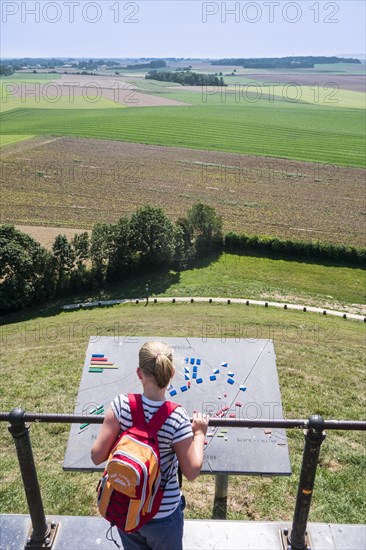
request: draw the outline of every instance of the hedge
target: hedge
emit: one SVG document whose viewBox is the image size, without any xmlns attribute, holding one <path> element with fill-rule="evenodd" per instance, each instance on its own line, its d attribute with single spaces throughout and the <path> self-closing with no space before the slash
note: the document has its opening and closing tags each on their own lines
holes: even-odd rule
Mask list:
<svg viewBox="0 0 366 550">
<path fill-rule="evenodd" d="M 316 241 L 297 241 L 280 239 L 275 237 L 270 237 L 254 235 L 238 234 L 231 232 L 225 236 L 225 244 L 224 248 L 226 252 L 246 252 L 250 250 L 260 252 L 268 252 L 292 257 L 313 259 L 325 259 L 334 261 L 338 263 L 347 263 L 366 266 L 366 248 L 334 244 Z"/>
</svg>

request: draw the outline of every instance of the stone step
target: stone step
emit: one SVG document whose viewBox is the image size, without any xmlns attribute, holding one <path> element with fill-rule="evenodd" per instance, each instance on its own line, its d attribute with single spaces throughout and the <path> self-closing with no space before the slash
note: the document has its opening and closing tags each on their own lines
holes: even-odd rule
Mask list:
<svg viewBox="0 0 366 550">
<path fill-rule="evenodd" d="M 219 520 L 185 520 L 183 550 L 282 550 L 280 538 L 280 530 L 284 528 L 290 528 L 291 524 L 284 522 L 267 522 Z M 51 550 L 109 550 L 117 548 L 112 541 L 107 541 L 105 536 L 109 525 L 104 519 L 96 517 L 62 516 L 49 516 L 46 520 L 58 522 L 58 532 Z M 364 550 L 366 546 L 365 525 L 309 523 L 308 528 L 313 550 Z M 0 550 L 21 550 L 24 546 L 31 523 L 28 515 L 0 515 Z M 121 545 L 117 531 L 114 527 L 113 534 L 117 541 Z"/>
</svg>

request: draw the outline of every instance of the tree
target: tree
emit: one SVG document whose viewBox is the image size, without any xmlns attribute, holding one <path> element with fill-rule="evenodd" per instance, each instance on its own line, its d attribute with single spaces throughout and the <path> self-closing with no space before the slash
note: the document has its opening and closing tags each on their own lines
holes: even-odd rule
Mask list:
<svg viewBox="0 0 366 550">
<path fill-rule="evenodd" d="M 133 264 L 133 254 L 130 245 L 130 221 L 126 218 L 121 218 L 115 227 L 114 238 L 114 245 L 110 257 L 107 275 L 109 279 L 117 279 L 128 273 Z"/>
<path fill-rule="evenodd" d="M 147 206 L 139 209 L 136 213 L 132 215 L 130 222 L 130 241 L 131 251 L 137 254 L 142 265 L 160 265 L 170 263 L 174 256 L 174 250 L 175 246 L 174 239 L 174 227 L 171 221 L 165 215 L 161 208 Z"/>
<path fill-rule="evenodd" d="M 187 214 L 187 219 L 192 231 L 194 241 L 197 251 L 210 250 L 217 249 L 221 247 L 223 243 L 222 222 L 222 218 L 216 214 L 215 208 L 199 203 L 190 208 Z"/>
<path fill-rule="evenodd" d="M 0 310 L 3 313 L 21 309 L 27 306 L 41 301 L 48 297 L 52 291 L 51 255 L 38 243 L 28 235 L 17 230 L 12 225 L 1 225 L 0 230 Z"/>
<path fill-rule="evenodd" d="M 188 267 L 195 257 L 196 249 L 191 239 L 187 239 L 187 234 L 183 223 L 181 223 L 181 220 L 186 221 L 182 219 L 177 221 L 174 231 L 175 251 L 173 261 L 173 267 L 179 271 L 189 268 Z"/>
<path fill-rule="evenodd" d="M 174 261 L 178 269 L 186 269 L 189 265 L 194 259 L 196 255 L 196 247 L 194 241 L 194 235 L 193 228 L 187 218 L 181 218 L 183 217 L 177 219 L 176 226 L 176 232 L 175 237 L 176 241 L 175 248 L 175 257 Z"/>
<path fill-rule="evenodd" d="M 76 264 L 79 270 L 81 269 L 85 261 L 89 258 L 90 252 L 90 238 L 88 232 L 82 232 L 84 233 L 75 234 L 71 242 L 71 244 L 74 254 Z"/>
<path fill-rule="evenodd" d="M 70 291 L 81 291 L 90 286 L 90 270 L 88 270 L 86 263 L 90 256 L 90 238 L 88 232 L 82 232 L 84 233 L 75 234 L 71 242 L 72 251 L 77 269 L 73 269 L 70 273 Z"/>
<path fill-rule="evenodd" d="M 100 286 L 105 280 L 110 261 L 115 251 L 115 246 L 116 224 L 98 223 L 93 226 L 91 241 L 90 254 L 92 262 L 92 275 L 94 283 L 96 287 Z"/>
<path fill-rule="evenodd" d="M 71 245 L 68 241 L 67 236 L 59 234 L 56 237 L 52 247 L 54 261 L 54 265 L 56 272 L 56 291 L 59 295 L 68 287 L 69 275 L 74 266 L 75 259 L 75 255 Z"/>
</svg>

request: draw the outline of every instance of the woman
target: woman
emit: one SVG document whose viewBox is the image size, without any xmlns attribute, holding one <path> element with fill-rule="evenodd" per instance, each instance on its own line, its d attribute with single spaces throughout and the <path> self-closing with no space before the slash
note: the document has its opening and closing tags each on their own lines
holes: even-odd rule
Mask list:
<svg viewBox="0 0 366 550">
<path fill-rule="evenodd" d="M 164 495 L 158 512 L 155 517 L 136 532 L 126 533 L 118 529 L 125 550 L 182 550 L 183 528 L 183 514 L 184 504 L 178 482 L 178 463 L 182 472 L 188 480 L 193 480 L 199 475 L 203 461 L 204 440 L 208 425 L 208 417 L 198 412 L 194 412 L 192 425 L 186 412 L 182 407 L 178 407 L 167 419 L 158 433 L 162 479 L 164 484 Z M 146 423 L 165 401 L 166 390 L 175 372 L 171 348 L 162 342 L 146 342 L 139 351 L 139 365 L 137 375 L 143 387 L 142 400 Z M 91 450 L 91 458 L 95 464 L 99 464 L 107 459 L 111 448 L 119 434 L 132 426 L 132 418 L 127 394 L 121 394 L 112 401 L 111 407 L 107 412 L 100 432 Z"/>
</svg>

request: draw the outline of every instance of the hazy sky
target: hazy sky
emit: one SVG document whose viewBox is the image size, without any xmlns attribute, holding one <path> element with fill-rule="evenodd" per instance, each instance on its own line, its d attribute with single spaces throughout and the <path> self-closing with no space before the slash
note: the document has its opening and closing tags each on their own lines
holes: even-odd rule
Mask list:
<svg viewBox="0 0 366 550">
<path fill-rule="evenodd" d="M 149 0 L 129 2 L 114 0 L 93 1 L 79 0 L 8 1 L 1 0 L 1 57 L 199 57 L 203 58 L 311 55 L 365 54 L 365 4 L 364 0 L 318 1 L 299 0 L 295 2 L 281 0 L 273 1 L 213 2 L 202 2 L 198 0 L 166 1 Z"/>
</svg>

